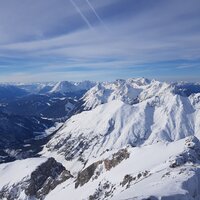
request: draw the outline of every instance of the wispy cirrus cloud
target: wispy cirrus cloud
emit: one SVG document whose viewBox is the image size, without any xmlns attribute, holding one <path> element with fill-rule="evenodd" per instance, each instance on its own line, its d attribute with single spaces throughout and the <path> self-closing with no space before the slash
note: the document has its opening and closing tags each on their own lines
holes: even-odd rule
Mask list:
<svg viewBox="0 0 200 200">
<path fill-rule="evenodd" d="M 168 79 L 175 72 L 177 77 L 195 77 L 200 72 L 199 68 L 200 42 L 200 13 L 199 15 L 200 3 L 198 0 L 170 0 L 166 1 L 156 0 L 109 0 L 105 1 L 91 0 L 60 0 L 62 1 L 51 0 L 37 1 L 25 0 L 16 1 L 10 0 L 0 2 L 0 73 L 1 71 L 0 80 L 4 80 L 6 76 L 14 80 L 14 74 L 24 80 L 30 80 L 30 73 L 32 78 L 40 79 L 40 74 L 45 74 L 46 79 L 62 80 L 64 77 L 69 78 L 69 75 L 75 79 L 105 79 L 105 71 L 108 79 L 112 77 L 119 78 L 131 76 L 162 77 Z"/>
</svg>

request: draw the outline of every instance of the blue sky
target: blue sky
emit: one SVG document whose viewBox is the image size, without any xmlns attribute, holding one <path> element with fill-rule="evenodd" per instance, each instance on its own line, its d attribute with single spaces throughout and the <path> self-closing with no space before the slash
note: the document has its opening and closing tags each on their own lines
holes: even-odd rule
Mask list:
<svg viewBox="0 0 200 200">
<path fill-rule="evenodd" d="M 16 0 L 0 0 L 0 82 L 20 81 L 24 82 L 45 81 L 72 80 L 112 80 L 118 78 L 142 77 L 153 78 L 170 81 L 179 80 L 196 81 L 200 81 L 200 0 Z"/>
</svg>

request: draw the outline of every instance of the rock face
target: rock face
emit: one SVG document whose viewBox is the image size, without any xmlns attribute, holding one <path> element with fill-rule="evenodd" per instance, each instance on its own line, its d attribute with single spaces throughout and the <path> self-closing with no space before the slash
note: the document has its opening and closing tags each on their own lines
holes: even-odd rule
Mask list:
<svg viewBox="0 0 200 200">
<path fill-rule="evenodd" d="M 130 187 L 132 181 L 140 181 L 138 180 L 143 179 L 151 174 L 148 173 L 150 172 L 145 170 L 144 172 L 140 172 L 136 175 L 134 177 L 129 174 L 125 175 L 123 181 L 119 184 L 123 187 L 126 186 L 126 189 Z"/>
<path fill-rule="evenodd" d="M 76 188 L 80 185 L 81 186 L 88 182 L 94 174 L 95 171 L 98 166 L 98 165 L 102 163 L 102 161 L 97 161 L 99 162 L 96 162 L 92 164 L 88 167 L 79 173 L 75 184 L 75 188 Z"/>
<path fill-rule="evenodd" d="M 79 173 L 78 174 L 75 185 L 75 189 L 76 188 L 80 185 L 81 186 L 88 182 L 94 174 L 97 175 L 93 178 L 98 178 L 98 177 L 100 174 L 101 173 L 97 171 L 96 170 L 99 165 L 103 163 L 106 170 L 108 171 L 112 168 L 113 168 L 123 161 L 125 159 L 129 158 L 129 151 L 128 153 L 127 149 L 122 149 L 115 153 L 113 154 L 111 158 L 106 159 L 98 161 L 92 164 L 83 170 Z M 95 172 L 96 171 L 96 174 Z"/>
<path fill-rule="evenodd" d="M 59 184 L 72 177 L 69 171 L 66 170 L 64 166 L 60 163 L 59 163 L 53 158 L 49 158 L 46 162 L 42 164 L 33 172 L 32 173 L 30 179 L 29 184 L 25 191 L 26 195 L 31 196 L 35 196 L 40 199 L 41 199 L 45 196 Z"/>
<path fill-rule="evenodd" d="M 175 168 L 183 165 L 188 162 L 194 163 L 199 163 L 200 155 L 200 144 L 199 140 L 195 137 L 190 137 L 186 139 L 185 143 L 185 147 L 186 149 L 180 154 L 176 156 L 170 160 L 170 164 L 169 167 L 171 168 Z"/>
<path fill-rule="evenodd" d="M 125 159 L 129 158 L 129 154 L 127 150 L 128 149 L 122 149 L 117 152 L 118 153 L 113 154 L 112 159 L 108 159 L 104 160 L 104 163 L 106 170 L 110 170 L 112 168 L 116 166 Z"/>
<path fill-rule="evenodd" d="M 171 93 L 169 90 L 168 92 L 147 99 L 140 103 L 132 105 L 129 105 L 121 101 L 115 100 L 109 102 L 103 105 L 97 106 L 96 108 L 89 111 L 85 111 L 71 117 L 48 143 L 46 146 L 48 151 L 61 155 L 68 161 L 77 159 L 81 156 L 85 161 L 93 157 L 99 156 L 108 150 L 115 149 L 121 149 L 128 145 L 135 146 L 147 145 L 161 141 L 167 142 L 171 142 L 179 140 L 191 135 L 198 136 L 200 131 L 200 123 L 199 118 L 200 114 L 199 103 L 193 104 L 197 97 L 185 97 Z"/>
<path fill-rule="evenodd" d="M 19 196 L 24 192 L 26 196 L 26 200 L 30 200 L 35 199 L 43 200 L 48 193 L 52 190 L 58 185 L 70 178 L 72 178 L 72 176 L 69 171 L 66 170 L 64 166 L 60 163 L 58 163 L 54 158 L 50 158 L 38 166 L 30 175 L 25 177 L 20 181 L 11 185 L 7 184 L 3 186 L 0 190 L 0 199 L 13 200 L 23 199 Z"/>
</svg>

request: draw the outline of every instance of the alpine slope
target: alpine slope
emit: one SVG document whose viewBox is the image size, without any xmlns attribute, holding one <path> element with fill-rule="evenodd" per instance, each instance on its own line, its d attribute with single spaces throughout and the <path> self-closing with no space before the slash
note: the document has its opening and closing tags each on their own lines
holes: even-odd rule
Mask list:
<svg viewBox="0 0 200 200">
<path fill-rule="evenodd" d="M 133 78 L 126 80 L 117 80 L 113 82 L 103 82 L 97 83 L 82 96 L 80 100 L 81 104 L 74 114 L 63 123 L 50 137 L 37 157 L 18 160 L 0 165 L 0 199 L 37 200 L 53 200 L 57 199 L 62 200 L 68 199 L 73 200 L 164 200 L 200 200 L 200 194 L 200 96 L 200 83 L 168 83 L 142 78 Z M 69 84 L 62 84 L 62 91 L 69 91 L 73 88 L 67 88 Z M 50 92 L 56 91 L 61 86 L 56 84 Z"/>
</svg>

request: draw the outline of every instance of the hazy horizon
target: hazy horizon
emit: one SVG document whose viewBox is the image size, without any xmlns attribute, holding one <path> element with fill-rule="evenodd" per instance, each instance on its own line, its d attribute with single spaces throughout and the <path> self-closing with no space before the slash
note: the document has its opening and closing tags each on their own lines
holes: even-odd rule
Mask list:
<svg viewBox="0 0 200 200">
<path fill-rule="evenodd" d="M 195 80 L 193 77 L 193 80 L 189 79 L 172 79 L 174 78 L 169 79 L 155 78 L 137 77 L 128 77 L 126 78 L 116 78 L 105 80 L 93 80 L 91 79 L 73 80 L 66 79 L 58 80 L 37 81 L 0 81 L 0 84 L 27 84 L 48 83 L 55 83 L 67 81 L 70 82 L 82 82 L 86 81 L 95 82 L 112 82 L 120 79 L 124 80 L 131 79 L 144 78 L 150 80 L 154 80 L 169 83 L 181 82 L 190 83 L 200 83 L 200 80 L 198 76 Z"/>
</svg>

